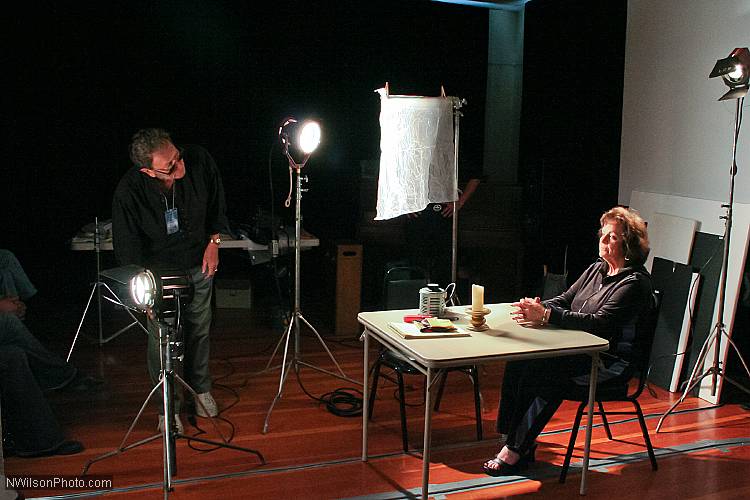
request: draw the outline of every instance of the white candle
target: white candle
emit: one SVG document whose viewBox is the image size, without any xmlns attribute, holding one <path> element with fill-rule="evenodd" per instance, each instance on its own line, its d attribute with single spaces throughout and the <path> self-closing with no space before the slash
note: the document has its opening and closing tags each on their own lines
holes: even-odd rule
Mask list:
<svg viewBox="0 0 750 500">
<path fill-rule="evenodd" d="M 484 309 L 484 287 L 480 285 L 472 284 L 472 311 L 480 311 Z"/>
</svg>

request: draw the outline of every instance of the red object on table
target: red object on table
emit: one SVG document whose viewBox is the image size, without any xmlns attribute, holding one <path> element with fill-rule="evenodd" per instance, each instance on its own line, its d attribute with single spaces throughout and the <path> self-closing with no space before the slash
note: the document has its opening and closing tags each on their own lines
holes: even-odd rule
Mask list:
<svg viewBox="0 0 750 500">
<path fill-rule="evenodd" d="M 421 321 L 424 319 L 433 317 L 431 316 L 433 315 L 425 314 L 414 314 L 410 315 L 406 315 L 402 318 L 405 323 L 409 323 L 417 321 Z"/>
</svg>

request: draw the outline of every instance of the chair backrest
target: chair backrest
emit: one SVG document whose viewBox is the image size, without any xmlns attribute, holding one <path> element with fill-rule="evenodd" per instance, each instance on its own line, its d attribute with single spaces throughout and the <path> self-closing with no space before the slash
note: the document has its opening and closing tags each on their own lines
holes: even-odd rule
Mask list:
<svg viewBox="0 0 750 500">
<path fill-rule="evenodd" d="M 636 326 L 636 338 L 634 344 L 634 353 L 633 360 L 638 378 L 638 384 L 635 391 L 630 397 L 637 398 L 644 389 L 648 375 L 648 371 L 652 348 L 662 300 L 660 291 L 654 289 L 649 309 L 641 314 Z"/>
<path fill-rule="evenodd" d="M 427 273 L 423 268 L 416 266 L 395 266 L 386 270 L 383 286 L 383 310 L 396 309 L 419 308 L 419 290 L 428 283 Z"/>
</svg>

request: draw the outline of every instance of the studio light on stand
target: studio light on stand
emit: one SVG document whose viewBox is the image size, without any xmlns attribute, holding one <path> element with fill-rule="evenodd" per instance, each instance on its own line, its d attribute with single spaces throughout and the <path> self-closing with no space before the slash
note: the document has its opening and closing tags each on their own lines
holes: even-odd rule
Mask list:
<svg viewBox="0 0 750 500">
<path fill-rule="evenodd" d="M 163 444 L 163 468 L 164 472 L 163 487 L 165 496 L 173 490 L 172 479 L 176 474 L 176 440 L 182 438 L 192 441 L 254 454 L 265 464 L 264 457 L 257 451 L 230 444 L 221 432 L 213 418 L 209 416 L 212 425 L 223 441 L 219 442 L 179 433 L 175 422 L 174 389 L 175 381 L 192 395 L 194 401 L 202 407 L 202 403 L 195 392 L 175 371 L 175 362 L 183 356 L 181 313 L 183 307 L 189 305 L 193 298 L 194 288 L 190 275 L 181 273 L 162 275 L 135 265 L 130 265 L 102 271 L 101 275 L 122 298 L 122 306 L 145 313 L 157 333 L 150 334 L 158 335 L 160 364 L 159 381 L 149 393 L 117 449 L 104 454 L 87 462 L 83 470 L 84 476 L 92 464 L 155 440 L 161 437 Z M 159 433 L 126 446 L 127 440 L 151 399 L 160 390 L 162 397 L 164 424 Z M 209 413 L 203 407 L 205 415 Z"/>
<path fill-rule="evenodd" d="M 718 60 L 708 78 L 722 77 L 729 90 L 717 100 L 739 99 L 737 103 L 742 104 L 739 100 L 743 100 L 747 93 L 749 84 L 750 52 L 747 48 L 735 48 L 728 57 Z M 741 110 L 736 120 L 736 132 L 739 131 L 739 122 L 741 122 Z M 735 136 L 735 147 L 737 133 Z"/>
<path fill-rule="evenodd" d="M 301 259 L 302 213 L 301 209 L 302 193 L 308 190 L 302 188 L 302 182 L 308 182 L 307 176 L 301 176 L 301 171 L 321 141 L 321 127 L 316 121 L 299 121 L 292 117 L 288 117 L 280 125 L 278 135 L 284 154 L 288 161 L 290 180 L 290 191 L 284 206 L 289 207 L 291 203 L 292 187 L 292 176 L 296 173 L 295 194 L 295 202 L 294 302 L 285 333 L 278 342 L 264 370 L 268 370 L 283 341 L 284 352 L 281 364 L 281 372 L 277 393 L 268 409 L 262 433 L 267 433 L 270 418 L 273 408 L 282 395 L 285 382 L 292 368 L 298 376 L 300 365 L 357 384 L 361 383 L 347 377 L 319 333 L 302 315 L 300 298 L 301 292 Z M 337 368 L 338 374 L 303 361 L 301 349 L 301 333 L 300 322 L 304 323 L 314 334 Z M 293 333 L 294 339 L 293 351 L 289 360 L 289 344 Z"/>
<path fill-rule="evenodd" d="M 738 349 L 727 332 L 724 318 L 728 265 L 732 224 L 735 178 L 737 171 L 737 147 L 742 117 L 742 107 L 749 88 L 750 74 L 750 53 L 747 48 L 735 48 L 728 57 L 718 60 L 708 78 L 720 77 L 730 89 L 717 100 L 721 101 L 731 99 L 736 100 L 734 129 L 732 151 L 732 160 L 729 174 L 730 182 L 728 203 L 721 206 L 727 211 L 721 218 L 725 220 L 724 244 L 716 318 L 716 323 L 701 349 L 683 395 L 662 416 L 657 425 L 655 432 L 659 432 L 664 420 L 706 376 L 711 376 L 711 395 L 715 397 L 720 380 L 725 380 L 746 393 L 750 394 L 750 390 L 726 375 L 725 362 L 720 360 L 720 355 L 722 340 L 725 339 L 734 350 L 750 377 L 750 370 Z M 711 349 L 713 349 L 713 361 L 711 366 L 702 373 L 698 371 L 703 367 Z"/>
</svg>

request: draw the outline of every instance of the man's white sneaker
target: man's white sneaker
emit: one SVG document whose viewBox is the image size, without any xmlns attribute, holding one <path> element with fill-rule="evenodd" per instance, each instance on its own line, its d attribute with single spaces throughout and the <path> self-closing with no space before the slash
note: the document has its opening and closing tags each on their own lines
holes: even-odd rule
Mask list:
<svg viewBox="0 0 750 500">
<path fill-rule="evenodd" d="M 179 434 L 184 434 L 184 428 L 182 423 L 178 415 L 174 415 L 175 419 L 176 429 Z M 165 425 L 164 420 L 165 420 L 163 415 L 159 415 L 158 426 L 158 430 L 162 433 Z"/>
<path fill-rule="evenodd" d="M 196 415 L 202 417 L 215 417 L 219 414 L 217 404 L 215 400 L 209 392 L 197 394 L 198 401 L 195 402 L 195 407 Z M 202 403 L 202 406 L 198 403 Z"/>
</svg>

